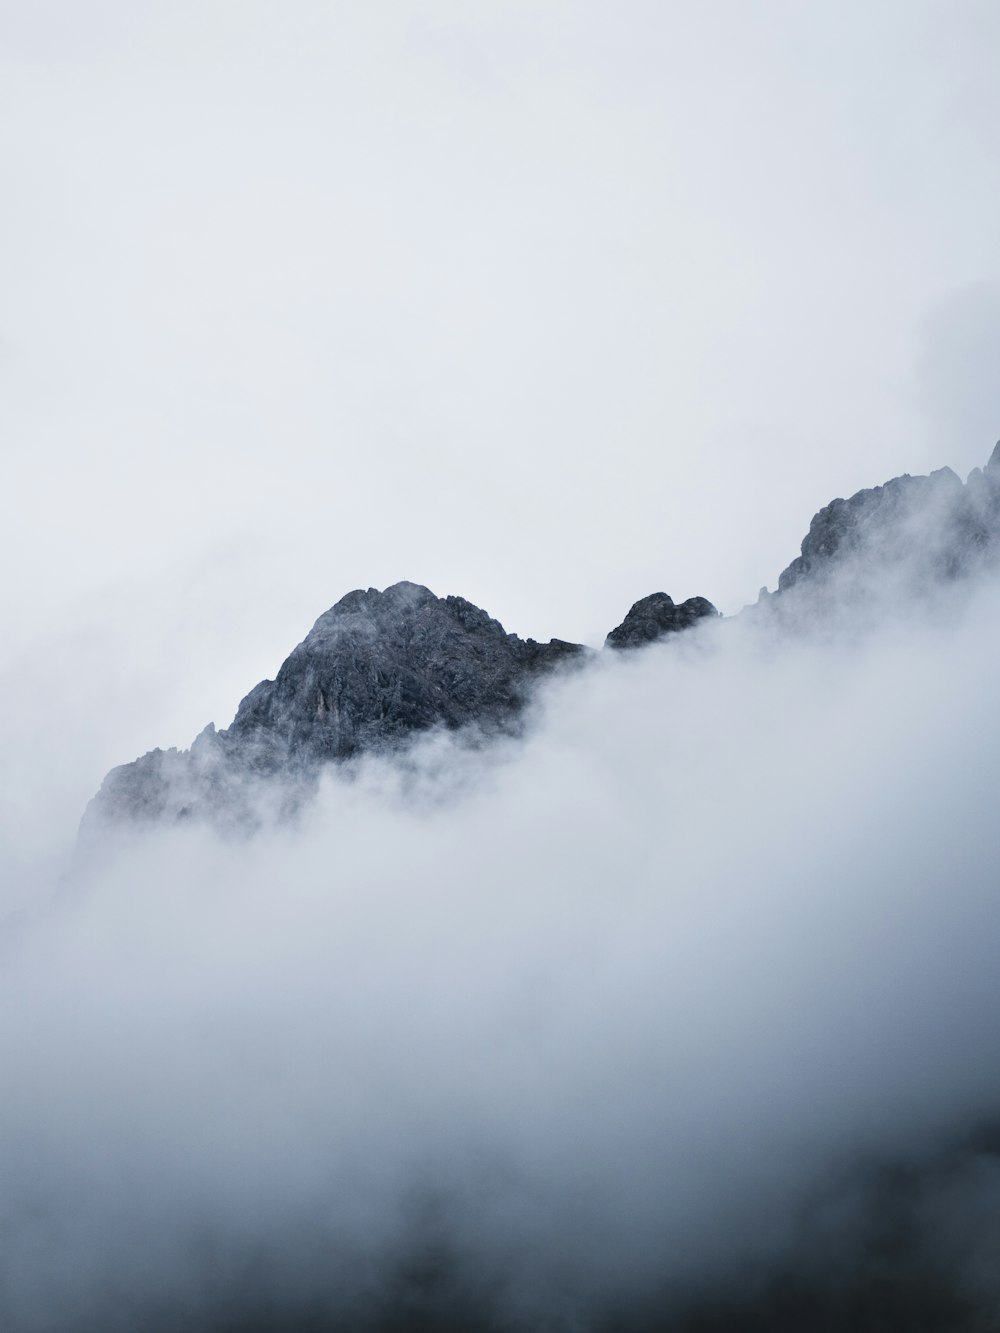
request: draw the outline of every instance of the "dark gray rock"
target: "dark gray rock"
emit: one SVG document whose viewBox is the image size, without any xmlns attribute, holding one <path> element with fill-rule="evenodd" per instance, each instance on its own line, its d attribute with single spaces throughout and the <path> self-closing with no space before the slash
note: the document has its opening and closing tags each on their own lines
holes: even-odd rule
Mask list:
<svg viewBox="0 0 1000 1333">
<path fill-rule="evenodd" d="M 716 617 L 720 614 L 708 599 L 693 596 L 678 606 L 666 593 L 656 592 L 634 603 L 623 622 L 608 634 L 604 646 L 618 650 L 642 647 L 671 634 L 688 629 L 706 617 Z"/>
<path fill-rule="evenodd" d="M 543 644 L 510 634 L 484 611 L 460 597 L 438 598 L 425 587 L 404 581 L 384 590 L 352 591 L 323 615 L 284 662 L 275 679 L 262 681 L 244 698 L 229 729 L 205 728 L 188 751 L 156 750 L 109 773 L 83 818 L 85 833 L 103 823 L 131 823 L 204 817 L 241 827 L 257 823 L 264 808 L 278 817 L 297 807 L 325 765 L 397 748 L 415 735 L 436 728 L 452 730 L 474 726 L 484 735 L 513 731 L 536 680 L 560 668 L 582 662 L 590 650 L 558 639 Z"/>
<path fill-rule="evenodd" d="M 866 600 L 885 603 L 935 592 L 998 561 L 1000 554 L 1000 442 L 985 469 L 975 469 L 965 485 L 948 467 L 925 476 L 901 476 L 881 485 L 831 502 L 814 516 L 798 557 L 779 575 L 777 596 L 767 599 L 770 610 L 806 607 L 814 611 L 835 602 L 859 606 Z"/>
<path fill-rule="evenodd" d="M 423 586 L 401 582 L 381 592 L 374 589 L 349 593 L 319 619 L 307 637 L 287 658 L 274 681 L 263 681 L 243 701 L 225 738 L 252 754 L 256 769 L 308 766 L 383 748 L 414 733 L 438 726 L 455 729 L 474 722 L 484 730 L 504 729 L 521 708 L 536 676 L 585 655 L 586 648 L 556 640 L 544 645 L 509 634 L 484 611 L 460 597 L 438 598 Z"/>
<path fill-rule="evenodd" d="M 949 468 L 925 477 L 902 476 L 878 487 L 860 491 L 848 499 L 835 499 L 814 516 L 798 557 L 779 575 L 778 590 L 784 593 L 804 580 L 820 578 L 837 566 L 857 557 L 870 568 L 895 562 L 917 559 L 921 565 L 949 559 L 955 546 L 950 529 L 962 506 L 963 484 Z"/>
<path fill-rule="evenodd" d="M 424 586 L 403 582 L 389 588 L 352 591 L 321 617 L 271 680 L 262 681 L 244 698 L 229 729 L 205 728 L 188 751 L 157 750 L 111 771 L 84 816 L 84 833 L 110 822 L 122 824 L 202 818 L 242 828 L 296 810 L 325 766 L 401 748 L 412 738 L 433 729 L 466 730 L 485 736 L 515 732 L 536 681 L 556 670 L 584 662 L 591 650 L 559 640 L 540 643 L 510 634 L 486 612 L 460 597 L 438 598 Z M 925 477 L 904 476 L 825 506 L 813 519 L 798 556 L 780 576 L 776 594 L 764 591 L 747 614 L 791 623 L 847 608 L 849 624 L 882 615 L 891 602 L 954 586 L 959 578 L 1000 562 L 1000 442 L 985 467 L 974 471 L 965 485 L 947 468 Z M 613 650 L 639 648 L 719 615 L 713 605 L 699 596 L 677 605 L 661 591 L 637 601 L 605 642 Z"/>
<path fill-rule="evenodd" d="M 525 705 L 539 679 L 587 660 L 592 650 L 556 638 L 544 644 L 509 633 L 484 611 L 461 597 L 439 598 L 422 585 L 402 582 L 383 590 L 352 591 L 325 613 L 283 663 L 275 679 L 262 681 L 241 701 L 232 725 L 220 732 L 209 724 L 187 751 L 158 749 L 111 771 L 83 817 L 84 839 L 101 827 L 206 818 L 223 827 L 252 828 L 263 819 L 284 817 L 296 810 L 313 789 L 323 768 L 362 755 L 396 751 L 417 735 L 438 728 L 486 737 L 517 732 Z M 686 627 L 715 609 L 703 599 L 693 599 L 678 608 L 662 593 L 635 606 L 626 621 L 637 644 Z M 635 611 L 649 602 L 657 607 L 637 625 Z"/>
</svg>

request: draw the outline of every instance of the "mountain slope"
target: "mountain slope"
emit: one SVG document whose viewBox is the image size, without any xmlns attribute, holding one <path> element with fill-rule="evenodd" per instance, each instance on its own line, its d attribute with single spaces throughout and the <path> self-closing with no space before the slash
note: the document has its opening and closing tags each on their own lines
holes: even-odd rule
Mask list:
<svg viewBox="0 0 1000 1333">
<path fill-rule="evenodd" d="M 414 736 L 434 728 L 473 729 L 486 736 L 513 732 L 537 681 L 555 671 L 580 666 L 593 656 L 590 648 L 556 639 L 544 644 L 509 633 L 485 611 L 460 597 L 439 598 L 422 585 L 402 582 L 383 590 L 351 591 L 324 614 L 283 663 L 275 679 L 262 681 L 241 701 L 232 725 L 222 732 L 209 725 L 187 751 L 157 749 L 110 772 L 83 818 L 85 833 L 101 825 L 206 817 L 222 825 L 253 826 L 264 808 L 277 817 L 297 807 L 325 765 L 398 748 Z M 947 467 L 926 477 L 903 476 L 828 504 L 814 516 L 797 557 L 780 575 L 776 593 L 765 592 L 752 612 L 766 611 L 785 625 L 819 622 L 834 612 L 860 625 L 897 605 L 935 595 L 996 561 L 1000 555 L 1000 442 L 986 466 L 963 482 Z M 679 605 L 660 591 L 638 601 L 605 641 L 607 650 L 636 649 L 718 616 L 711 602 L 696 596 Z"/>
<path fill-rule="evenodd" d="M 835 499 L 813 517 L 797 558 L 779 575 L 777 596 L 793 606 L 807 600 L 823 602 L 874 597 L 883 600 L 914 596 L 975 573 L 996 560 L 1000 549 L 1000 441 L 984 469 L 974 469 L 964 485 L 949 467 L 924 476 L 903 475 L 880 486 L 859 491 L 847 499 Z"/>
<path fill-rule="evenodd" d="M 264 803 L 278 816 L 297 806 L 325 765 L 399 747 L 416 734 L 438 727 L 450 730 L 473 727 L 486 736 L 512 732 L 535 684 L 543 676 L 585 662 L 592 650 L 557 639 L 544 644 L 509 633 L 487 613 L 461 597 L 438 598 L 424 586 L 402 582 L 388 588 L 351 591 L 323 615 L 283 663 L 275 679 L 262 681 L 244 698 L 229 729 L 205 728 L 188 751 L 157 750 L 111 771 L 84 817 L 85 831 L 102 823 L 145 822 L 205 816 L 223 824 L 252 825 Z M 624 634 L 623 647 L 679 630 L 716 611 L 705 599 L 693 599 L 657 625 L 644 622 L 639 638 L 633 633 L 637 607 L 608 639 Z M 655 596 L 674 606 L 663 593 Z"/>
</svg>

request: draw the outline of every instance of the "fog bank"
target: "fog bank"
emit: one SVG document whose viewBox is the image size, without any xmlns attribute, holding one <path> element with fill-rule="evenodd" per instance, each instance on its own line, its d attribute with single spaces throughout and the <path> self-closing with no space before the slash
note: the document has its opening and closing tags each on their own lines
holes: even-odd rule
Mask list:
<svg viewBox="0 0 1000 1333">
<path fill-rule="evenodd" d="M 56 902 L 6 934 L 0 1060 L 8 1072 L 0 1130 L 0 1308 L 14 1333 L 48 1329 L 392 1327 L 574 1330 L 682 1320 L 710 1299 L 751 1309 L 781 1273 L 841 1294 L 865 1271 L 888 1212 L 893 1262 L 972 1321 L 998 1298 L 989 1240 L 998 1169 L 982 1132 L 1000 1108 L 996 799 L 1000 760 L 995 694 L 1000 599 L 994 586 L 951 617 L 912 617 L 841 648 L 732 621 L 554 683 L 540 698 L 526 740 L 480 749 L 430 736 L 398 763 L 369 760 L 348 781 L 334 772 L 299 825 L 236 842 L 190 826 L 134 837 L 63 884 Z"/>
</svg>

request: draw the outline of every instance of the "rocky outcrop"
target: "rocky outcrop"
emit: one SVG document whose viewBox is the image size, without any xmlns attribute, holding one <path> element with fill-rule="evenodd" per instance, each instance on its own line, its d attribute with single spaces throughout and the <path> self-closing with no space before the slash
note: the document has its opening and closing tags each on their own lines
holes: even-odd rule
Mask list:
<svg viewBox="0 0 1000 1333">
<path fill-rule="evenodd" d="M 814 516 L 798 557 L 779 575 L 778 594 L 796 603 L 834 598 L 858 601 L 863 597 L 899 598 L 944 585 L 978 570 L 1000 558 L 1000 442 L 985 468 L 973 470 L 965 484 L 947 467 L 926 476 L 903 475 L 877 487 L 859 491 L 848 499 L 835 499 Z"/>
<path fill-rule="evenodd" d="M 85 832 L 101 825 L 208 817 L 217 823 L 251 827 L 266 813 L 279 817 L 298 806 L 325 766 L 399 748 L 416 735 L 438 728 L 488 736 L 517 730 L 525 703 L 539 678 L 587 660 L 592 650 L 556 639 L 544 644 L 510 634 L 484 611 L 460 597 L 439 598 L 424 586 L 402 582 L 385 590 L 354 590 L 321 617 L 272 679 L 261 682 L 241 702 L 232 725 L 222 732 L 207 726 L 188 751 L 157 750 L 111 771 L 84 817 Z M 798 556 L 780 576 L 776 594 L 763 592 L 755 612 L 765 625 L 769 613 L 789 625 L 836 610 L 853 626 L 883 615 L 891 604 L 955 586 L 957 579 L 1000 561 L 1000 442 L 984 470 L 976 469 L 964 484 L 947 468 L 925 477 L 904 476 L 825 506 L 813 519 Z M 678 605 L 662 591 L 638 600 L 605 642 L 614 651 L 640 648 L 719 616 L 711 602 L 696 596 Z"/>
<path fill-rule="evenodd" d="M 111 771 L 84 816 L 84 835 L 107 823 L 128 824 L 206 817 L 219 824 L 250 828 L 266 813 L 278 818 L 299 806 L 326 765 L 399 748 L 415 735 L 434 729 L 472 729 L 485 736 L 514 731 L 538 679 L 581 662 L 592 653 L 585 646 L 554 639 L 545 644 L 511 634 L 485 612 L 461 597 L 439 598 L 424 586 L 403 582 L 381 591 L 374 589 L 352 591 L 318 619 L 307 637 L 292 651 L 273 680 L 262 681 L 242 700 L 232 724 L 222 732 L 209 725 L 186 751 L 158 749 Z M 699 598 L 676 608 L 665 594 L 653 595 L 654 610 L 636 620 L 636 607 L 626 619 L 626 637 L 621 643 L 609 636 L 616 646 L 636 645 L 689 625 L 715 609 Z"/>
<path fill-rule="evenodd" d="M 656 592 L 634 603 L 623 622 L 607 635 L 605 647 L 619 650 L 641 647 L 657 641 L 667 635 L 688 629 L 706 617 L 717 617 L 719 613 L 710 601 L 702 597 L 693 597 L 677 606 L 667 593 Z"/>
<path fill-rule="evenodd" d="M 428 588 L 404 581 L 382 591 L 374 589 L 352 591 L 318 619 L 307 637 L 292 651 L 273 680 L 262 681 L 241 701 L 232 725 L 222 732 L 207 726 L 188 751 L 157 750 L 111 771 L 84 817 L 84 832 L 102 823 L 145 822 L 208 816 L 219 823 L 254 824 L 266 806 L 277 817 L 298 805 L 325 765 L 397 747 L 414 735 L 438 727 L 452 730 L 474 726 L 486 736 L 514 729 L 535 681 L 555 670 L 584 660 L 589 649 L 556 639 L 544 644 L 509 633 L 484 611 L 460 597 L 437 598 Z"/>
<path fill-rule="evenodd" d="M 586 648 L 555 639 L 545 645 L 510 634 L 484 611 L 460 597 L 438 598 L 425 587 L 403 582 L 384 590 L 353 591 L 317 620 L 309 635 L 287 658 L 274 681 L 262 681 L 241 703 L 225 740 L 252 755 L 255 768 L 267 770 L 347 759 L 361 751 L 376 751 L 411 734 L 438 726 L 455 729 L 474 722 L 485 731 L 503 730 L 522 707 L 532 680 L 556 667 L 583 658 Z"/>
</svg>

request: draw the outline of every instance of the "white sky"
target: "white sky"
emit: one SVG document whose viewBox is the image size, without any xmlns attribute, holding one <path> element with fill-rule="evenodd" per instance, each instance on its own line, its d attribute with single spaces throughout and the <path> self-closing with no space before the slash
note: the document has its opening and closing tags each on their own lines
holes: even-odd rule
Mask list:
<svg viewBox="0 0 1000 1333">
<path fill-rule="evenodd" d="M 0 393 L 3 679 L 37 686 L 21 724 L 27 737 L 53 709 L 63 717 L 52 763 L 78 743 L 90 778 L 154 744 L 186 744 L 208 719 L 227 724 L 242 693 L 274 669 L 319 613 L 350 589 L 408 578 L 473 599 L 519 633 L 600 641 L 636 598 L 658 589 L 738 610 L 794 556 L 812 513 L 831 498 L 902 472 L 982 464 L 1000 430 L 1000 6 L 990 2 L 768 3 L 299 2 L 0 2 Z"/>
<path fill-rule="evenodd" d="M 0 1009 L 0 1068 L 12 1069 L 0 1163 L 14 1211 L 10 1273 L 61 1314 L 92 1279 L 152 1295 L 198 1224 L 215 1217 L 245 1273 L 244 1235 L 284 1245 L 337 1155 L 390 1192 L 426 1151 L 461 1175 L 478 1131 L 540 1188 L 535 1232 L 512 1211 L 518 1242 L 590 1267 L 642 1265 L 727 1239 L 728 1198 L 746 1198 L 753 1241 L 797 1213 L 767 1193 L 798 1167 L 919 1136 L 997 1103 L 996 845 L 992 817 L 1000 760 L 995 702 L 1000 613 L 987 596 L 960 625 L 895 627 L 860 650 L 761 655 L 737 622 L 726 654 L 703 655 L 696 636 L 571 677 L 523 746 L 474 757 L 466 796 L 433 814 L 379 803 L 390 774 L 327 791 L 303 836 L 225 845 L 192 828 L 137 845 L 121 870 L 45 918 L 84 806 L 110 766 L 230 721 L 239 700 L 348 589 L 408 578 L 473 599 L 519 633 L 599 641 L 640 595 L 705 595 L 731 613 L 775 581 L 822 503 L 901 472 L 981 465 L 1000 431 L 1000 3 L 959 0 L 652 2 L 305 0 L 0 0 L 0 910 L 36 910 Z M 508 1237 L 477 1205 L 468 1235 Z M 576 1207 L 581 1178 L 596 1182 L 592 1216 Z M 1000 1215 L 992 1190 L 972 1220 Z M 947 1206 L 925 1211 L 947 1233 Z"/>
</svg>

